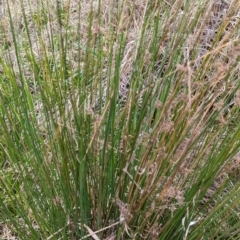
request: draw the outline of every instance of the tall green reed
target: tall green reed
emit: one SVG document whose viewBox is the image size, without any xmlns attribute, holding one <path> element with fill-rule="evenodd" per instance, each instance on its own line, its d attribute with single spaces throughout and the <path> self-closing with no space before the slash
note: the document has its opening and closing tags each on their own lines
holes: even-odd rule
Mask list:
<svg viewBox="0 0 240 240">
<path fill-rule="evenodd" d="M 103 2 L 89 1 L 20 1 L 20 20 L 14 16 L 12 2 L 6 3 L 6 29 L 1 34 L 11 42 L 10 48 L 2 49 L 0 62 L 3 69 L 1 76 L 1 132 L 0 219 L 2 226 L 10 228 L 17 239 L 110 239 L 204 239 L 238 238 L 239 184 L 237 176 L 239 140 L 238 60 L 238 22 L 231 28 L 231 22 L 238 8 L 237 1 L 226 7 L 228 15 L 222 17 L 213 1 L 196 3 L 180 1 L 165 2 L 149 1 L 142 3 L 125 1 L 116 5 Z M 218 31 L 208 42 L 208 35 L 213 31 Z"/>
</svg>

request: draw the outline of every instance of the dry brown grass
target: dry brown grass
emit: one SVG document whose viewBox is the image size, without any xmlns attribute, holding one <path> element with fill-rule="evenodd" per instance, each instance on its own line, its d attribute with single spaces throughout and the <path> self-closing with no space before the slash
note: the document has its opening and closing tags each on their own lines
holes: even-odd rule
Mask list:
<svg viewBox="0 0 240 240">
<path fill-rule="evenodd" d="M 84 64 L 84 55 L 79 56 L 79 51 L 76 38 L 81 38 L 81 46 L 87 46 L 88 40 L 88 31 L 90 14 L 92 18 L 92 26 L 91 47 L 97 47 L 96 39 L 100 35 L 104 35 L 103 47 L 106 57 L 103 61 L 103 73 L 106 72 L 106 64 L 110 49 L 109 50 L 108 41 L 114 41 L 113 31 L 117 34 L 123 31 L 127 32 L 127 41 L 121 68 L 121 84 L 120 93 L 126 97 L 128 91 L 129 81 L 129 76 L 132 71 L 133 64 L 136 58 L 138 43 L 141 33 L 144 19 L 147 9 L 148 1 L 131 1 L 119 3 L 109 0 L 103 0 L 101 4 L 99 15 L 98 14 L 98 0 L 87 1 L 65 0 L 58 5 L 55 0 L 42 1 L 38 0 L 34 1 L 24 1 L 13 1 L 3 2 L 4 19 L 1 20 L 7 35 L 1 39 L 8 45 L 6 58 L 10 57 L 11 61 L 14 65 L 14 69 L 17 73 L 18 70 L 8 14 L 8 3 L 12 19 L 14 30 L 17 35 L 17 43 L 22 46 L 29 44 L 26 35 L 24 17 L 21 8 L 25 9 L 26 20 L 28 24 L 33 52 L 40 65 L 42 60 L 43 51 L 47 51 L 47 56 L 54 54 L 56 59 L 59 58 L 57 50 L 53 54 L 52 38 L 60 34 L 60 29 L 63 34 L 69 26 L 74 34 L 69 35 L 69 43 L 71 51 L 69 55 L 73 69 L 77 69 Z M 210 1 L 204 6 L 205 10 L 198 20 L 198 24 L 187 41 L 185 57 L 185 62 L 190 60 L 191 71 L 201 63 L 210 53 L 212 56 L 214 51 L 220 65 L 222 61 L 229 53 L 229 58 L 223 60 L 228 62 L 228 67 L 235 58 L 234 53 L 236 49 L 233 45 L 237 37 L 234 27 L 238 24 L 239 18 L 238 7 L 234 1 L 219 0 L 217 1 Z M 163 42 L 159 44 L 159 63 L 164 52 L 166 44 L 170 42 L 171 46 L 175 47 L 175 41 L 179 23 L 184 13 L 184 5 L 179 1 L 163 1 L 163 3 L 155 3 L 155 8 L 159 10 L 164 9 L 169 9 L 170 13 L 170 18 L 164 20 L 160 28 L 165 36 Z M 189 27 L 195 19 L 195 17 L 198 7 L 197 2 L 188 14 L 189 22 Z M 23 62 L 26 64 L 26 75 L 33 76 L 31 70 L 27 72 L 29 68 L 25 50 L 19 53 Z M 143 66 L 147 66 L 151 60 L 151 54 L 146 51 Z M 193 48 L 198 49 L 195 55 L 193 64 L 191 63 L 190 54 Z M 59 25 L 58 13 L 59 9 L 65 14 L 61 21 L 62 26 Z M 145 41 L 150 42 L 153 32 L 147 32 Z M 218 34 L 219 40 L 215 43 L 212 42 Z M 81 30 L 79 33 L 79 18 L 80 17 Z M 214 43 L 214 50 L 208 50 Z M 171 58 L 171 49 L 169 53 L 169 58 Z M 216 69 L 222 69 L 218 65 Z M 43 44 L 39 43 L 41 38 Z"/>
<path fill-rule="evenodd" d="M 1 224 L 0 222 L 0 239 L 3 240 L 15 240 L 17 239 L 15 235 L 14 235 L 6 224 Z"/>
</svg>

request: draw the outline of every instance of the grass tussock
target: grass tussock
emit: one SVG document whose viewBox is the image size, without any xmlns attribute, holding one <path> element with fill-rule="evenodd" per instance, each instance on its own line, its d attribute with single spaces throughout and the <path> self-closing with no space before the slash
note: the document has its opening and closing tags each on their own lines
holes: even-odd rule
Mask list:
<svg viewBox="0 0 240 240">
<path fill-rule="evenodd" d="M 240 233 L 239 213 L 240 209 L 239 172 L 240 161 L 239 150 L 240 127 L 239 122 L 240 93 L 239 86 L 239 22 L 240 4 L 238 0 L 198 1 L 156 1 L 64 0 L 22 0 L 1 2 L 2 16 L 0 20 L 0 165 L 0 238 L 5 239 L 164 239 L 239 239 Z"/>
</svg>

